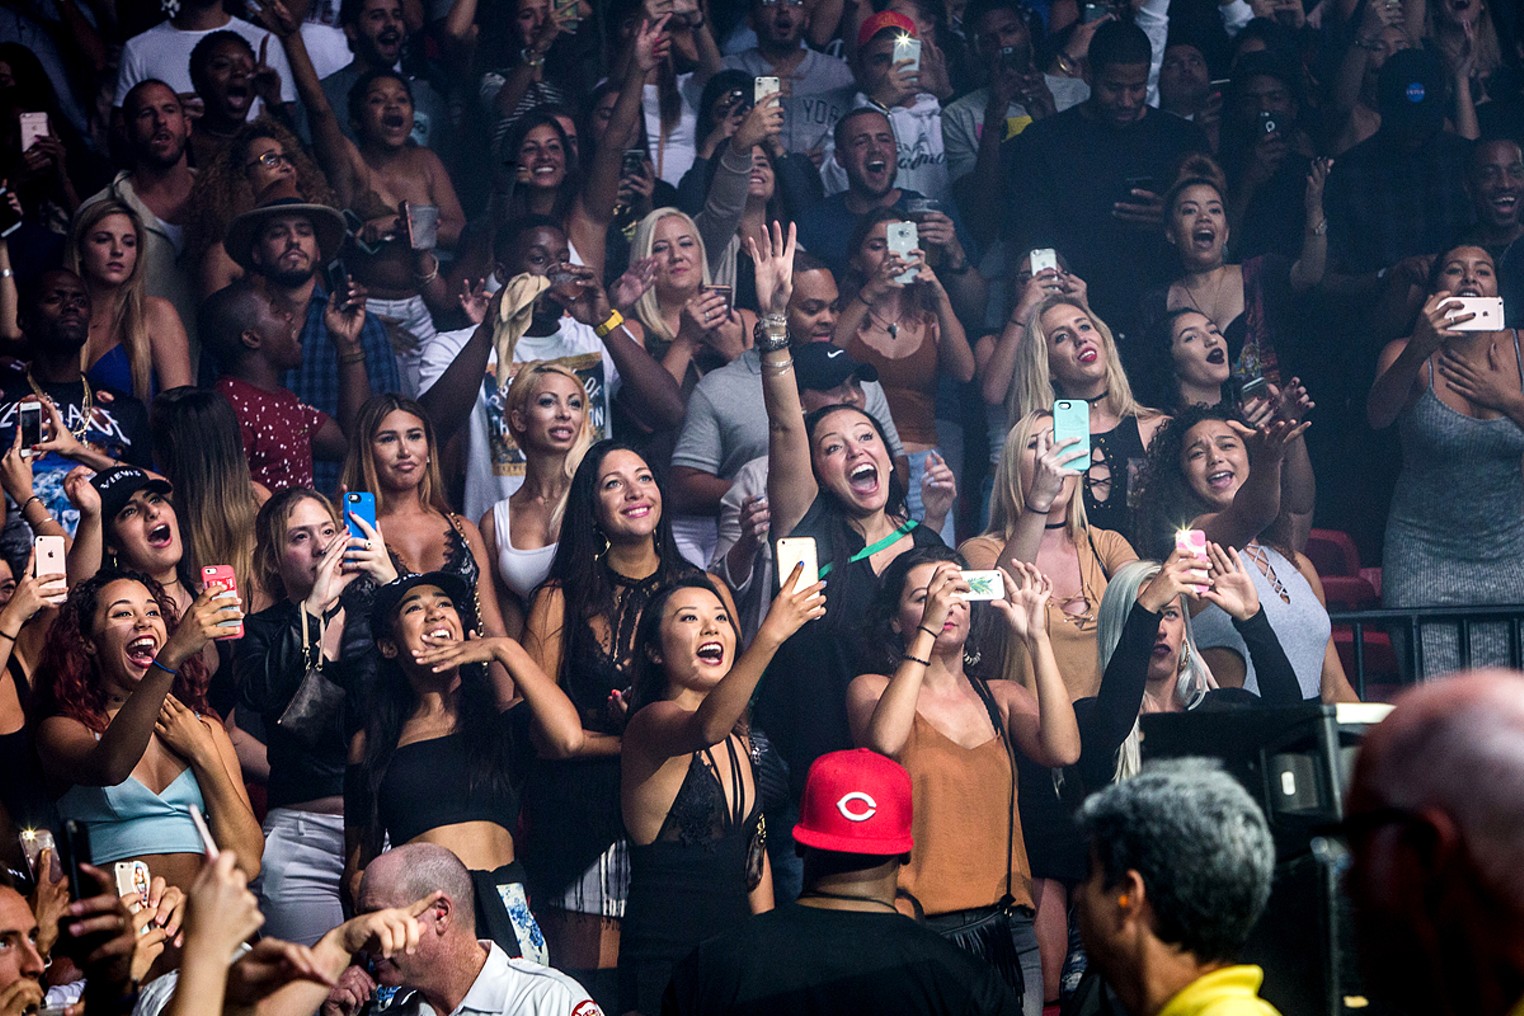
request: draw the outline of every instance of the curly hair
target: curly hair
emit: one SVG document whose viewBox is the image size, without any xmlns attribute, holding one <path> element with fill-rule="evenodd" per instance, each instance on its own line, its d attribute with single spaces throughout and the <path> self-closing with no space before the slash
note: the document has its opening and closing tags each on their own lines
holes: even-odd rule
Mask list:
<svg viewBox="0 0 1524 1016">
<path fill-rule="evenodd" d="M 141 572 L 107 567 L 72 588 L 46 636 L 36 672 L 42 678 L 39 684 L 40 717 L 62 715 L 76 720 L 92 731 L 102 734 L 109 725 L 104 688 L 100 687 L 95 659 L 85 648 L 95 633 L 95 617 L 103 590 L 115 581 L 133 581 L 144 587 L 155 600 L 165 623 L 167 637 L 174 633 L 177 613 L 173 602 L 158 582 Z M 214 715 L 207 701 L 209 676 L 198 653 L 182 663 L 170 691 L 184 704 L 198 713 Z"/>
<path fill-rule="evenodd" d="M 231 223 L 238 215 L 255 207 L 257 197 L 249 182 L 246 169 L 254 143 L 266 139 L 278 142 L 295 170 L 297 191 L 306 201 L 338 208 L 338 203 L 325 176 L 310 156 L 301 141 L 288 129 L 269 117 L 263 115 L 244 126 L 208 165 L 199 170 L 191 193 L 188 226 L 192 259 L 199 262 L 210 249 L 221 244 Z"/>
</svg>

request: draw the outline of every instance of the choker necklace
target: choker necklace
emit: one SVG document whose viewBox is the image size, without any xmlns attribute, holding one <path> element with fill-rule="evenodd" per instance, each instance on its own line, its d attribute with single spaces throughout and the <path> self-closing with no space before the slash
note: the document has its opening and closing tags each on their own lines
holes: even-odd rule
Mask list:
<svg viewBox="0 0 1524 1016">
<path fill-rule="evenodd" d="M 1089 405 L 1093 405 L 1105 399 L 1109 396 L 1109 388 L 1096 396 L 1082 399 Z"/>
<path fill-rule="evenodd" d="M 878 898 L 862 895 L 834 893 L 821 890 L 810 890 L 800 894 L 800 899 L 812 897 L 839 901 L 867 903 L 883 907 L 895 913 L 899 913 L 898 909 L 893 904 Z"/>
<path fill-rule="evenodd" d="M 1062 529 L 1069 525 L 1067 521 L 1056 523 L 1045 523 L 1044 528 L 1047 530 L 1053 530 Z"/>
<path fill-rule="evenodd" d="M 77 441 L 83 442 L 91 424 L 93 413 L 93 391 L 85 375 L 81 372 L 79 380 L 83 388 L 83 396 L 81 406 L 81 422 L 78 427 L 68 427 L 69 431 Z M 42 391 L 28 367 L 25 374 L 27 382 L 40 402 L 51 404 L 52 400 Z M 60 419 L 62 414 L 60 409 Z"/>
</svg>

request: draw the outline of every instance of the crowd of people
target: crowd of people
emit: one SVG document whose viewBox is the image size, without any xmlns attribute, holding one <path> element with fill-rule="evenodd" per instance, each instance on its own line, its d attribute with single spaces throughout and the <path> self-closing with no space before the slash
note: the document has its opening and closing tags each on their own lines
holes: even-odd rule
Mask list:
<svg viewBox="0 0 1524 1016">
<path fill-rule="evenodd" d="M 1253 800 L 1208 764 L 1144 766 L 1140 715 L 1357 700 L 1307 546 L 1313 525 L 1343 529 L 1379 560 L 1383 604 L 1415 611 L 1524 605 L 1524 15 L 1489 0 L 225 0 L 32 0 L 0 10 L 0 856 L 0 1016 L 85 1003 L 90 1013 L 646 1013 L 864 1011 L 1052 1013 L 1099 999 L 1134 1014 L 1256 1011 L 1257 970 L 1232 964 L 1270 891 L 1270 834 Z M 1455 762 L 1462 737 L 1420 696 L 1365 764 L 1373 822 L 1350 846 L 1401 855 L 1420 816 L 1443 845 L 1507 823 L 1476 805 L 1439 823 L 1451 785 L 1394 776 L 1420 750 Z M 1456 890 L 1455 910 L 1403 908 L 1373 866 L 1350 888 L 1394 928 L 1450 917 L 1516 929 L 1521 903 L 1505 849 L 1491 842 L 1474 857 L 1507 917 Z M 1510 660 L 1504 622 L 1418 631 L 1411 680 Z M 1504 1016 L 1518 968 L 1455 994 L 1424 1010 Z M 1459 978 L 1419 940 L 1408 971 Z M 1480 704 L 1515 692 L 1495 677 L 1468 693 Z M 85 831 L 90 857 L 59 860 Z"/>
</svg>

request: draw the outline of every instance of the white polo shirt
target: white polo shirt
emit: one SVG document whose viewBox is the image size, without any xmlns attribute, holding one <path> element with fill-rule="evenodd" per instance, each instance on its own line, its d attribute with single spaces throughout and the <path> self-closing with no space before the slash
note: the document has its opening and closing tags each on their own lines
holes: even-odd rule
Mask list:
<svg viewBox="0 0 1524 1016">
<path fill-rule="evenodd" d="M 485 964 L 460 1004 L 448 1016 L 479 1014 L 483 1016 L 603 1016 L 602 1010 L 579 983 L 559 971 L 522 959 L 511 959 L 496 943 L 483 939 L 479 943 L 490 951 Z M 387 1010 L 403 1016 L 438 1016 L 417 991 Z"/>
</svg>

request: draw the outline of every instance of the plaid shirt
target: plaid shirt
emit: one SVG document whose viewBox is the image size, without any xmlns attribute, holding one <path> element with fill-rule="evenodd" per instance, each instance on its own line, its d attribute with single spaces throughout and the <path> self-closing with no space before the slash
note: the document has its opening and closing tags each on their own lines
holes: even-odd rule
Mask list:
<svg viewBox="0 0 1524 1016">
<path fill-rule="evenodd" d="M 285 374 L 281 383 L 302 402 L 337 419 L 339 404 L 339 376 L 336 347 L 323 321 L 328 294 L 319 282 L 314 287 L 301 337 L 303 356 L 302 365 Z M 360 345 L 365 354 L 367 375 L 372 393 L 394 393 L 402 391 L 398 365 L 385 326 L 375 316 L 367 314 L 360 335 Z M 314 484 L 319 491 L 330 492 L 336 487 L 339 472 L 339 463 L 319 461 L 314 464 Z"/>
<path fill-rule="evenodd" d="M 1399 147 L 1388 134 L 1380 131 L 1337 159 L 1327 184 L 1327 208 L 1331 262 L 1345 271 L 1360 273 L 1376 271 L 1412 255 L 1432 254 L 1455 240 L 1472 222 L 1471 205 L 1462 187 L 1471 144 L 1448 131 L 1439 133 L 1412 152 Z"/>
</svg>

